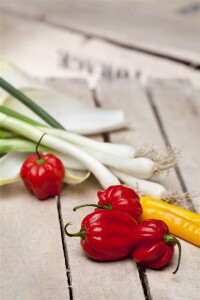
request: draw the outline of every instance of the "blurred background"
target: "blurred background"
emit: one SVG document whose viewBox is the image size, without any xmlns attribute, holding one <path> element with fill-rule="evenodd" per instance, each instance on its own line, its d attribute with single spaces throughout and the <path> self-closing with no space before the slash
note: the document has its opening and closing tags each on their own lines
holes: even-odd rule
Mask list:
<svg viewBox="0 0 200 300">
<path fill-rule="evenodd" d="M 43 78 L 62 78 L 73 77 L 86 78 L 90 86 L 94 88 L 100 77 L 110 81 L 119 78 L 138 78 L 144 85 L 150 78 L 187 80 L 198 90 L 200 81 L 199 77 L 200 59 L 200 0 L 186 0 L 164 1 L 160 0 L 138 1 L 93 0 L 53 1 L 47 0 L 39 1 L 1 0 L 1 26 L 0 47 L 1 55 L 36 77 Z"/>
</svg>

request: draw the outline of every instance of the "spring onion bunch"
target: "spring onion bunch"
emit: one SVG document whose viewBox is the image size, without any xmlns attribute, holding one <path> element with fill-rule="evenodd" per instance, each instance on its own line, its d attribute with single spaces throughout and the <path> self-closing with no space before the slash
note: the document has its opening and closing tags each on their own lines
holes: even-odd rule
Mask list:
<svg viewBox="0 0 200 300">
<path fill-rule="evenodd" d="M 36 144 L 43 134 L 46 133 L 41 142 L 39 151 L 44 152 L 51 152 L 55 153 L 61 158 L 66 169 L 65 181 L 70 184 L 80 183 L 88 178 L 90 173 L 94 175 L 104 189 L 110 186 L 119 184 L 122 182 L 135 188 L 138 193 L 148 195 L 159 198 L 163 198 L 167 192 L 163 186 L 157 183 L 148 181 L 153 175 L 173 167 L 176 163 L 176 156 L 172 151 L 163 159 L 159 161 L 155 161 L 148 157 L 142 157 L 141 152 L 128 145 L 122 144 L 114 144 L 97 141 L 85 136 L 68 131 L 56 120 L 48 113 L 26 95 L 2 78 L 0 78 L 0 87 L 15 98 L 25 105 L 40 117 L 40 121 L 28 117 L 3 105 L 0 106 L 0 153 L 8 153 L 0 159 L 0 167 L 1 171 L 0 178 L 0 184 L 5 184 L 13 182 L 19 178 L 20 167 L 29 152 L 34 152 Z"/>
</svg>

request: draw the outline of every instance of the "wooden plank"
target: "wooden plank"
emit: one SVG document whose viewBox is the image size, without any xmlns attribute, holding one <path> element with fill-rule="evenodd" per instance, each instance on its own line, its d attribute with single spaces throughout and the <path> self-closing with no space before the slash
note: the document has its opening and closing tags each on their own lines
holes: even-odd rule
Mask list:
<svg viewBox="0 0 200 300">
<path fill-rule="evenodd" d="M 107 67 L 104 72 L 108 76 L 101 76 L 105 79 L 122 79 L 138 77 L 145 85 L 149 78 L 169 79 L 178 78 L 186 79 L 190 80 L 195 87 L 199 87 L 200 76 L 199 71 L 192 69 L 192 68 L 177 62 L 171 61 L 167 59 L 156 56 L 145 54 L 139 51 L 135 51 L 131 49 L 126 49 L 101 40 L 97 38 L 92 38 L 94 39 L 89 40 L 83 49 L 83 54 L 78 54 L 77 57 L 83 57 L 83 62 L 85 57 L 88 58 L 91 63 L 94 62 L 95 67 L 95 62 L 100 61 Z M 127 73 L 129 76 L 122 76 Z"/>
<path fill-rule="evenodd" d="M 126 49 L 97 38 L 87 39 L 86 35 L 74 33 L 68 31 L 61 27 L 53 26 L 47 23 L 39 21 L 26 17 L 23 18 L 19 15 L 4 12 L 1 17 L 1 54 L 21 68 L 28 71 L 32 76 L 43 78 L 56 77 L 61 78 L 78 77 L 87 79 L 90 85 L 94 87 L 99 78 L 110 79 L 123 78 L 139 76 L 143 83 L 147 82 L 149 78 L 155 78 L 170 79 L 177 78 L 190 80 L 193 85 L 199 87 L 200 75 L 198 71 L 182 64 L 129 49 Z M 41 45 L 39 46 L 35 52 L 35 45 Z"/>
<path fill-rule="evenodd" d="M 116 143 L 120 142 L 126 143 L 131 145 L 137 149 L 146 144 L 156 148 L 163 147 L 164 144 L 162 140 L 157 137 L 160 137 L 159 130 L 156 123 L 149 104 L 144 90 L 141 86 L 137 80 L 118 80 L 111 82 L 102 81 L 97 88 L 97 96 L 102 106 L 107 108 L 116 107 L 123 109 L 128 119 L 130 119 L 131 123 L 129 127 L 129 130 L 121 132 L 116 132 L 110 135 L 111 141 Z M 151 127 L 147 126 L 150 122 Z"/>
<path fill-rule="evenodd" d="M 176 3 L 170 2 L 165 3 L 162 1 L 115 1 L 113 6 L 113 1 L 100 1 L 96 2 L 92 1 L 83 1 L 85 2 L 76 1 L 59 2 L 59 6 L 56 2 L 45 3 L 29 2 L 22 2 L 20 1 L 11 3 L 7 2 L 3 3 L 3 7 L 19 12 L 24 12 L 29 15 L 33 15 L 52 23 L 85 33 L 90 36 L 97 36 L 123 45 L 133 47 L 147 51 L 199 64 L 200 60 L 199 51 L 199 14 L 200 1 L 176 1 Z"/>
<path fill-rule="evenodd" d="M 119 80 L 112 83 L 112 86 L 109 82 L 103 81 L 97 90 L 100 103 L 102 103 L 103 107 L 109 108 L 114 107 L 123 109 L 128 120 L 132 120 L 128 130 L 123 132 L 115 132 L 110 135 L 111 142 L 130 144 L 138 150 L 146 146 L 154 149 L 160 155 L 164 154 L 166 150 L 165 143 L 163 139 L 151 107 L 147 97 L 145 89 L 143 89 L 139 82 L 135 80 Z M 181 187 L 176 177 L 175 173 L 172 169 L 168 177 L 164 173 L 159 176 L 154 176 L 153 180 L 164 184 L 169 191 L 181 191 Z"/>
<path fill-rule="evenodd" d="M 199 152 L 200 154 L 200 95 L 199 90 L 195 92 L 188 82 L 182 81 L 164 81 L 158 80 L 149 82 L 149 88 L 162 121 L 163 127 L 172 145 L 181 151 L 181 156 L 179 164 L 180 168 L 186 187 L 192 198 L 196 210 L 200 213 L 200 159 Z"/>
<path fill-rule="evenodd" d="M 61 240 L 59 218 L 58 220 L 57 204 L 54 198 L 47 201 L 39 201 L 28 193 L 21 182 L 10 185 L 0 187 L 0 228 L 1 252 L 0 259 L 1 279 L 0 298 L 6 300 L 15 300 L 28 299 L 32 300 L 39 299 L 49 300 L 62 299 L 69 299 L 69 295 L 67 281 L 65 264 Z"/>
<path fill-rule="evenodd" d="M 83 105 L 87 103 L 87 107 L 93 107 L 94 105 L 93 99 L 91 97 L 91 92 L 88 87 L 85 79 L 76 79 L 70 78 L 72 79 L 61 78 L 57 78 L 53 77 L 55 78 L 46 78 L 44 82 L 54 90 L 64 95 L 66 95 L 74 99 L 78 99 L 78 101 L 83 103 Z"/>
<path fill-rule="evenodd" d="M 72 291 L 74 299 L 84 299 L 87 294 L 87 299 L 130 299 L 134 294 L 137 299 L 143 299 L 144 297 L 139 277 L 136 266 L 132 260 L 127 259 L 116 262 L 100 263 L 95 262 L 87 258 L 84 254 L 80 246 L 80 242 L 79 238 L 72 238 L 66 237 L 65 239 L 67 247 L 67 255 L 69 259 L 70 275 L 72 279 Z M 101 189 L 100 185 L 99 185 L 92 175 L 91 178 L 84 183 L 74 186 L 69 186 L 62 192 L 61 207 L 63 223 L 73 222 L 73 226 L 69 227 L 69 232 L 75 232 L 80 230 L 81 221 L 88 213 L 94 210 L 90 208 L 86 208 L 73 213 L 73 207 L 80 204 L 87 203 L 97 203 L 97 191 Z M 83 100 L 85 102 L 91 104 L 92 99 L 91 95 Z M 80 88 L 78 83 L 74 87 L 75 92 Z M 84 89 L 88 90 L 86 85 Z"/>
<path fill-rule="evenodd" d="M 164 140 L 147 97 L 145 92 L 138 82 L 130 81 L 123 82 L 117 81 L 112 83 L 102 83 L 98 95 L 99 95 L 99 99 L 104 107 L 123 107 L 129 117 L 132 116 L 133 120 L 132 125 L 129 131 L 114 133 L 110 135 L 111 142 L 128 142 L 129 144 L 138 145 L 145 143 L 159 147 L 165 145 L 165 140 Z M 173 276 L 172 272 L 175 268 L 177 260 L 177 251 L 171 265 L 161 272 L 147 269 L 147 278 L 150 289 L 149 293 L 154 300 L 167 299 L 165 300 L 174 299 L 193 299 L 197 300 L 199 297 L 199 278 L 200 280 L 199 267 L 200 257 L 198 248 L 186 242 L 182 241 L 182 259 L 180 268 L 177 274 Z M 159 181 L 165 184 L 169 189 L 169 187 L 180 190 L 180 184 L 175 172 L 171 172 L 164 178 L 160 177 Z M 165 111 L 163 110 L 163 115 Z"/>
<path fill-rule="evenodd" d="M 42 78 L 59 76 L 60 77 L 67 77 L 66 71 L 63 72 L 60 63 L 60 52 L 64 48 L 70 46 L 71 50 L 76 49 L 84 39 L 81 35 L 68 33 L 58 29 L 45 26 L 40 22 L 28 21 L 24 20 L 20 17 L 17 18 L 2 14 L 1 17 L 1 55 L 15 63 L 22 69 L 26 70 L 31 76 L 39 76 Z M 60 70 L 60 74 L 56 73 L 56 69 Z M 14 50 L 13 44 L 18 45 Z M 18 54 L 18 60 L 17 57 L 17 52 Z"/>
</svg>

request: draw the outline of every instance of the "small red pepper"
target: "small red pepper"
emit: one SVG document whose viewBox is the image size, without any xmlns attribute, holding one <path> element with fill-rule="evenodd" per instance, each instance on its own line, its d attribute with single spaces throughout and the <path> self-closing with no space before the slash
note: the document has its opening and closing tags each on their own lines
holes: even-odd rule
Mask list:
<svg viewBox="0 0 200 300">
<path fill-rule="evenodd" d="M 20 171 L 20 175 L 27 189 L 35 195 L 39 200 L 44 200 L 52 196 L 59 195 L 61 191 L 65 172 L 64 167 L 60 159 L 55 156 L 56 155 L 50 154 L 40 154 L 37 150 L 39 144 L 42 138 L 41 138 L 36 147 L 36 152 L 37 154 L 29 156 L 24 162 L 22 166 Z"/>
<path fill-rule="evenodd" d="M 158 269 L 162 268 L 170 263 L 172 259 L 174 252 L 174 248 L 177 243 L 179 250 L 179 254 L 178 263 L 176 269 L 173 273 L 175 274 L 178 270 L 180 264 L 181 252 L 181 246 L 179 241 L 173 236 L 169 234 L 169 229 L 167 225 L 161 220 L 156 220 L 150 219 L 142 222 L 135 227 L 133 231 L 133 244 L 134 250 L 132 254 L 133 259 L 138 263 L 147 267 L 154 269 Z"/>
<path fill-rule="evenodd" d="M 74 211 L 82 207 L 89 206 L 93 206 L 101 209 L 105 209 L 115 211 L 119 211 L 128 214 L 138 222 L 138 221 L 141 216 L 143 211 L 141 205 L 139 196 L 136 194 L 134 190 L 125 186 L 121 185 L 115 185 L 117 186 L 112 186 L 108 187 L 105 191 L 98 191 L 97 195 L 98 195 L 99 200 L 98 204 L 85 204 L 74 207 Z"/>
<path fill-rule="evenodd" d="M 87 256 L 95 260 L 100 261 L 111 261 L 120 259 L 127 256 L 131 254 L 132 250 L 132 233 L 134 228 L 137 224 L 135 220 L 128 215 L 123 213 L 114 211 L 106 210 L 96 210 L 84 218 L 81 224 L 81 228 L 79 232 L 72 234 L 67 231 L 67 227 L 71 224 L 69 223 L 66 224 L 64 229 L 67 236 L 74 237 L 81 237 L 81 245 L 83 249 Z"/>
<path fill-rule="evenodd" d="M 98 205 L 108 205 L 110 204 L 113 210 L 121 211 L 122 212 L 127 213 L 131 216 L 137 221 L 138 221 L 141 216 L 143 211 L 142 208 L 138 194 L 132 189 L 126 186 L 122 185 L 114 185 L 116 186 L 112 186 L 108 187 L 105 191 L 98 191 L 97 195 L 99 199 Z"/>
</svg>

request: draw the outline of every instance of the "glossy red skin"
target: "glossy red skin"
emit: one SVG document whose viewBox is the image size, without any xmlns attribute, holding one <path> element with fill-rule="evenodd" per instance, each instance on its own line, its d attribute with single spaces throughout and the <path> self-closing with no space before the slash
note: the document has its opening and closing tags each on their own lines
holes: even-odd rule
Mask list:
<svg viewBox="0 0 200 300">
<path fill-rule="evenodd" d="M 158 269 L 162 268 L 170 263 L 173 257 L 174 253 L 174 244 L 169 244 L 171 245 L 166 244 L 164 240 L 157 242 L 150 247 L 138 247 L 132 254 L 133 259 L 138 263 L 139 263 L 144 266 L 154 269 Z"/>
<path fill-rule="evenodd" d="M 134 247 L 139 247 L 137 246 L 144 247 L 150 247 L 159 241 L 162 241 L 163 239 L 164 234 L 169 234 L 169 229 L 167 225 L 161 220 L 148 219 L 140 223 L 134 228 L 133 235 L 133 243 Z"/>
<path fill-rule="evenodd" d="M 134 190 L 125 186 L 121 185 L 115 185 L 117 186 L 112 186 L 108 187 L 105 191 L 98 191 L 97 195 L 99 199 L 98 205 L 102 205 L 111 204 L 113 212 L 114 211 L 118 211 L 129 214 L 132 217 L 138 222 L 140 217 L 141 216 L 143 211 L 141 205 L 139 196 L 136 194 Z"/>
<path fill-rule="evenodd" d="M 111 261 L 120 259 L 127 256 L 131 254 L 132 250 L 132 239 L 131 234 L 134 228 L 137 224 L 135 220 L 128 215 L 123 213 L 109 210 L 98 210 L 88 215 L 84 218 L 82 222 L 80 231 L 85 230 L 86 232 L 85 236 L 81 240 L 81 245 L 87 256 L 95 260 L 100 261 Z"/>
<path fill-rule="evenodd" d="M 167 265 L 171 262 L 174 252 L 174 248 L 175 244 L 173 243 L 167 244 L 164 239 L 164 234 L 169 234 L 169 230 L 167 225 L 163 221 L 159 220 L 153 220 L 149 219 L 151 220 L 146 220 L 142 222 L 135 227 L 133 231 L 133 246 L 135 249 L 132 254 L 133 259 L 137 262 L 145 266 L 150 268 L 157 269 L 161 268 Z"/>
<path fill-rule="evenodd" d="M 41 158 L 45 160 L 45 162 L 41 164 L 37 163 L 38 157 L 37 153 L 28 157 L 24 162 L 21 168 L 20 175 L 27 189 L 31 192 L 40 200 L 44 200 L 50 197 L 60 194 L 63 184 L 64 174 L 65 172 L 64 167 L 60 159 L 58 159 L 55 155 L 51 154 L 40 154 Z"/>
</svg>

